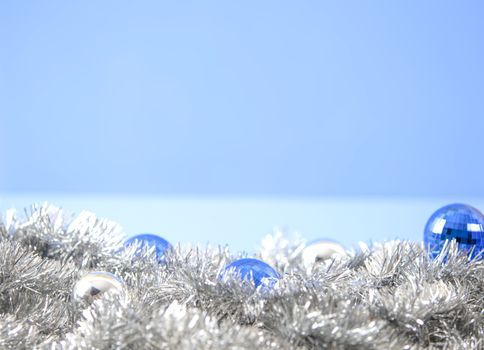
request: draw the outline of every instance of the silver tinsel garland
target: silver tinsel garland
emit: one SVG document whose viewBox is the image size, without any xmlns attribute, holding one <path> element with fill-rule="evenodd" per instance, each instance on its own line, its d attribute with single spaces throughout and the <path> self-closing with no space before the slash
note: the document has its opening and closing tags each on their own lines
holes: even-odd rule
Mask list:
<svg viewBox="0 0 484 350">
<path fill-rule="evenodd" d="M 421 244 L 401 241 L 363 245 L 343 258 L 324 261 L 308 271 L 301 261 L 302 241 L 286 239 L 279 233 L 266 237 L 256 257 L 272 265 L 283 277 L 273 290 L 257 291 L 251 283 L 234 278 L 221 280 L 218 276 L 221 269 L 237 257 L 226 248 L 177 246 L 166 258 L 166 264 L 159 264 L 153 251 L 145 250 L 141 256 L 130 249 L 120 250 L 125 237 L 121 228 L 113 222 L 96 218 L 95 214 L 84 212 L 75 217 L 51 205 L 45 204 L 20 214 L 12 210 L 8 211 L 0 224 L 0 348 L 11 349 L 35 348 L 42 349 L 484 349 L 484 266 L 482 260 L 469 261 L 451 242 L 437 259 L 429 260 Z M 108 294 L 88 307 L 82 307 L 71 300 L 72 288 L 82 275 L 93 270 L 108 271 L 122 278 L 127 286 L 128 298 L 117 298 Z"/>
</svg>

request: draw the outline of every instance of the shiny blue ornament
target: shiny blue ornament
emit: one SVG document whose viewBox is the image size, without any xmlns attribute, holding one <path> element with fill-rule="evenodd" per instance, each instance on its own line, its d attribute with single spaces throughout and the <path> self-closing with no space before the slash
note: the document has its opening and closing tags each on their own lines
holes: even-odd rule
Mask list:
<svg viewBox="0 0 484 350">
<path fill-rule="evenodd" d="M 126 240 L 124 244 L 126 248 L 134 244 L 139 244 L 139 249 L 143 249 L 148 248 L 155 247 L 155 251 L 157 258 L 159 262 L 163 262 L 166 251 L 172 248 L 172 245 L 168 241 L 161 237 L 157 235 L 148 233 L 141 234 L 135 235 Z"/>
<path fill-rule="evenodd" d="M 242 280 L 253 280 L 256 288 L 260 286 L 265 287 L 273 287 L 274 285 L 280 277 L 278 273 L 269 265 L 261 260 L 250 258 L 245 258 L 237 260 L 226 266 L 224 270 L 221 275 L 222 276 L 229 272 L 239 274 Z"/>
<path fill-rule="evenodd" d="M 432 259 L 437 257 L 443 248 L 445 241 L 455 239 L 458 244 L 460 249 L 467 251 L 474 249 L 471 257 L 473 258 L 483 251 L 484 247 L 484 215 L 477 209 L 465 204 L 451 204 L 437 210 L 430 218 L 426 225 L 424 233 L 424 239 L 425 247 L 429 249 L 429 253 Z"/>
</svg>

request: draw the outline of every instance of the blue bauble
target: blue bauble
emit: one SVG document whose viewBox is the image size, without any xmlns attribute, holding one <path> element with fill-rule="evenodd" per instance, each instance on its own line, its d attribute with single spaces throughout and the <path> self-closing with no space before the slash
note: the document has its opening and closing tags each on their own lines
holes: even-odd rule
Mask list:
<svg viewBox="0 0 484 350">
<path fill-rule="evenodd" d="M 124 244 L 126 247 L 130 246 L 134 244 L 138 244 L 140 249 L 155 247 L 155 250 L 158 261 L 163 262 L 164 260 L 164 256 L 167 250 L 172 248 L 171 244 L 166 240 L 158 235 L 147 233 L 135 235 L 126 240 Z"/>
<path fill-rule="evenodd" d="M 269 265 L 261 260 L 250 258 L 246 258 L 237 260 L 226 266 L 221 276 L 228 272 L 238 274 L 244 280 L 249 280 L 253 279 L 255 287 L 263 286 L 264 287 L 272 287 L 277 281 L 280 277 L 278 273 Z"/>
<path fill-rule="evenodd" d="M 473 249 L 472 258 L 478 255 L 484 248 L 484 215 L 478 210 L 468 205 L 462 204 L 451 204 L 437 210 L 430 218 L 426 225 L 424 233 L 424 239 L 425 247 L 428 248 L 431 258 L 438 256 L 441 251 L 446 240 L 450 240 L 455 239 L 459 246 L 459 249 L 466 251 Z"/>
</svg>

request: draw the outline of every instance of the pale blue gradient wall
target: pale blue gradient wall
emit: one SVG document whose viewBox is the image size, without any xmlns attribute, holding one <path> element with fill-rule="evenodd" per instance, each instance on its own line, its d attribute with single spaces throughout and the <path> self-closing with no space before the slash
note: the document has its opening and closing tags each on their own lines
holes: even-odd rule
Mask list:
<svg viewBox="0 0 484 350">
<path fill-rule="evenodd" d="M 1 1 L 0 6 L 0 140 L 1 151 L 0 188 L 2 192 L 60 192 L 265 195 L 484 195 L 483 166 L 484 98 L 484 6 L 482 1 L 333 1 L 165 1 L 77 1 Z"/>
</svg>

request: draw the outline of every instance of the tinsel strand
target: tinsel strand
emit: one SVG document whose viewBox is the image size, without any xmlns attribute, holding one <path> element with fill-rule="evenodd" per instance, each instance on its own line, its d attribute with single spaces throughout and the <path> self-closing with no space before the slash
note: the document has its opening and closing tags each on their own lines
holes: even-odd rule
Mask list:
<svg viewBox="0 0 484 350">
<path fill-rule="evenodd" d="M 119 225 L 86 212 L 73 216 L 50 204 L 43 204 L 20 214 L 12 210 L 5 214 L 0 226 L 0 348 L 16 349 L 346 349 L 481 349 L 484 345 L 484 267 L 481 259 L 469 260 L 453 243 L 446 245 L 441 255 L 433 260 L 429 259 L 421 244 L 403 241 L 393 241 L 364 246 L 350 252 L 347 257 L 325 261 L 309 271 L 301 262 L 300 253 L 304 243 L 300 237 L 290 241 L 278 232 L 265 238 L 256 256 L 271 264 L 283 277 L 272 290 L 256 290 L 250 281 L 241 281 L 235 277 L 219 278 L 220 269 L 240 255 L 231 253 L 227 247 L 194 247 L 179 245 L 167 256 L 165 263 L 159 264 L 153 252 L 146 248 L 141 255 L 129 249 L 121 249 L 125 235 Z M 107 295 L 86 308 L 82 308 L 71 301 L 72 287 L 82 275 L 93 270 L 102 270 L 114 273 L 126 282 L 128 296 L 125 300 Z"/>
</svg>

